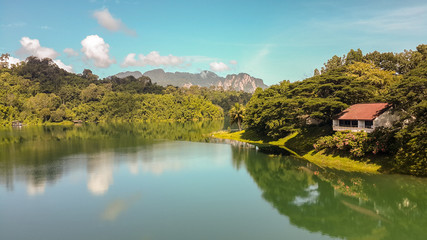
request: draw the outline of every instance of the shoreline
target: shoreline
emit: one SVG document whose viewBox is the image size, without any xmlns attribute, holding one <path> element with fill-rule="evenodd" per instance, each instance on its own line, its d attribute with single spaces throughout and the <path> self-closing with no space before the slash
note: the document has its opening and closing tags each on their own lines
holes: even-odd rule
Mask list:
<svg viewBox="0 0 427 240">
<path fill-rule="evenodd" d="M 328 168 L 350 172 L 357 172 L 373 174 L 382 174 L 378 171 L 381 166 L 375 164 L 357 161 L 347 157 L 330 155 L 331 154 L 325 154 L 323 150 L 316 153 L 312 150 L 307 153 L 303 154 L 298 154 L 298 153 L 285 145 L 290 140 L 296 137 L 300 133 L 296 132 L 292 133 L 285 137 L 274 141 L 270 141 L 259 138 L 261 137 L 249 133 L 250 137 L 242 135 L 247 135 L 245 129 L 241 131 L 237 132 L 218 131 L 210 134 L 213 138 L 222 139 L 226 139 L 238 141 L 252 144 L 259 147 L 277 147 L 287 151 L 292 155 L 299 158 L 303 159 L 316 165 L 322 168 Z"/>
</svg>

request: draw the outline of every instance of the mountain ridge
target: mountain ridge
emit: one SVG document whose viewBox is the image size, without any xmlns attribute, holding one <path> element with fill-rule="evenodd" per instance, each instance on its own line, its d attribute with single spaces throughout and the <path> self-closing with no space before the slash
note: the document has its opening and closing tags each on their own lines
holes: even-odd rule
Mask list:
<svg viewBox="0 0 427 240">
<path fill-rule="evenodd" d="M 209 87 L 213 86 L 219 88 L 221 87 L 226 90 L 232 90 L 243 91 L 252 93 L 259 87 L 264 89 L 268 87 L 261 79 L 253 77 L 246 73 L 230 74 L 225 77 L 218 76 L 216 73 L 206 70 L 199 72 L 201 73 L 175 72 L 166 72 L 162 69 L 153 69 L 142 74 L 141 72 L 137 71 L 129 72 L 131 71 L 121 72 L 115 75 L 116 77 L 123 78 L 130 76 L 137 78 L 144 76 L 146 76 L 150 78 L 152 82 L 162 86 L 166 86 L 171 85 L 179 87 L 189 87 L 193 85 L 204 87 Z"/>
</svg>

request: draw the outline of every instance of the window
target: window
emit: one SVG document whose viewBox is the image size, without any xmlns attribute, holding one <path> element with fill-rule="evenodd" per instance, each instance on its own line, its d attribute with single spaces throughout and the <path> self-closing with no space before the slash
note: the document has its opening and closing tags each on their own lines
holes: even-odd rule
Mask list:
<svg viewBox="0 0 427 240">
<path fill-rule="evenodd" d="M 358 127 L 358 121 L 356 120 L 339 120 L 339 126 L 344 127 Z"/>
<path fill-rule="evenodd" d="M 373 121 L 365 121 L 365 128 L 373 128 Z"/>
<path fill-rule="evenodd" d="M 358 121 L 357 120 L 353 120 L 352 122 L 351 120 L 351 127 L 358 127 Z"/>
<path fill-rule="evenodd" d="M 347 127 L 350 126 L 350 121 L 344 120 L 339 120 L 339 126 L 343 127 Z"/>
</svg>

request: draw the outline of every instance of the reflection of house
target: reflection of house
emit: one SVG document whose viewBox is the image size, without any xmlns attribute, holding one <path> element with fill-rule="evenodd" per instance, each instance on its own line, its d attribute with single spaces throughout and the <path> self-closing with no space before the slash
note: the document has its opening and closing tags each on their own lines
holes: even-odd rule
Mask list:
<svg viewBox="0 0 427 240">
<path fill-rule="evenodd" d="M 18 121 L 12 121 L 12 127 L 22 127 L 23 126 L 22 122 Z"/>
<path fill-rule="evenodd" d="M 375 128 L 380 127 L 391 127 L 394 121 L 398 120 L 397 116 L 392 114 L 389 110 L 390 106 L 388 103 L 367 103 L 363 104 L 356 104 L 351 106 L 339 114 L 333 120 L 333 131 L 343 131 L 347 130 L 356 131 L 361 131 L 372 132 Z"/>
</svg>

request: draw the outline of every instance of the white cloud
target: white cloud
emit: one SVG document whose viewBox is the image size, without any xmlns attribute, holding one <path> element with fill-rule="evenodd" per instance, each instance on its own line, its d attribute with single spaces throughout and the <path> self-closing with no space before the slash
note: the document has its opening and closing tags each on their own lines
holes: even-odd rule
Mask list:
<svg viewBox="0 0 427 240">
<path fill-rule="evenodd" d="M 113 32 L 122 31 L 127 34 L 133 36 L 137 35 L 135 31 L 130 29 L 119 19 L 115 19 L 111 14 L 107 8 L 106 8 L 102 10 L 98 10 L 94 11 L 93 16 L 98 22 L 101 26 Z"/>
<path fill-rule="evenodd" d="M 232 60 L 231 59 L 230 64 L 235 65 L 239 64 L 238 63 L 236 60 Z"/>
<path fill-rule="evenodd" d="M 200 63 L 216 61 L 219 59 L 205 56 L 188 56 L 184 58 L 187 59 L 185 60 L 192 62 Z"/>
<path fill-rule="evenodd" d="M 3 28 L 19 28 L 23 27 L 27 25 L 25 22 L 15 22 L 17 23 L 1 24 L 0 26 Z"/>
<path fill-rule="evenodd" d="M 80 54 L 73 49 L 71 48 L 66 48 L 62 51 L 65 53 L 70 57 L 71 56 L 77 56 Z"/>
<path fill-rule="evenodd" d="M 81 51 L 82 51 L 87 59 L 92 60 L 93 60 L 96 67 L 105 68 L 109 67 L 111 64 L 115 63 L 115 59 L 110 59 L 109 52 L 109 44 L 105 43 L 103 38 L 102 38 L 97 35 L 90 35 L 85 38 L 85 39 L 81 41 L 82 47 Z"/>
<path fill-rule="evenodd" d="M 20 50 L 18 52 L 23 53 L 21 54 L 26 54 L 35 56 L 41 59 L 45 58 L 49 58 L 54 59 L 59 55 L 54 49 L 41 46 L 39 40 L 37 39 L 31 39 L 28 37 L 22 37 L 20 41 L 20 42 L 22 46 Z"/>
<path fill-rule="evenodd" d="M 369 30 L 373 31 L 386 32 L 409 31 L 413 31 L 424 30 L 427 25 L 427 6 L 419 6 L 417 7 L 413 7 L 403 8 L 396 10 L 388 11 L 381 13 L 376 13 L 373 17 L 358 21 L 354 22 L 354 24 Z"/>
<path fill-rule="evenodd" d="M 73 70 L 72 66 L 68 65 L 65 65 L 61 60 L 57 59 L 52 61 L 58 66 L 58 67 L 63 69 L 67 71 L 72 73 L 73 71 Z"/>
<path fill-rule="evenodd" d="M 122 64 L 121 65 L 122 67 L 137 66 L 143 67 L 148 65 L 153 66 L 180 66 L 184 64 L 184 58 L 171 55 L 165 56 L 161 56 L 158 51 L 153 51 L 148 54 L 149 55 L 144 56 L 143 54 L 139 54 L 138 59 L 134 58 L 137 56 L 136 55 L 135 53 L 131 53 L 126 56 Z"/>
<path fill-rule="evenodd" d="M 344 18 L 324 21 L 317 20 L 308 23 L 312 26 L 323 31 L 334 32 L 335 34 L 339 31 L 351 29 L 354 31 L 360 31 L 374 33 L 392 33 L 393 35 L 404 34 L 402 35 L 423 33 L 427 26 L 427 5 L 420 5 L 411 7 L 392 9 L 393 10 L 371 11 L 360 11 L 360 15 L 356 15 L 356 18 L 347 18 L 347 14 Z"/>
<path fill-rule="evenodd" d="M 39 40 L 37 39 L 31 39 L 28 37 L 22 37 L 20 41 L 21 45 L 22 46 L 20 50 L 18 50 L 19 53 L 25 55 L 31 55 L 37 57 L 41 59 L 45 58 L 49 58 L 52 59 L 55 64 L 59 67 L 69 72 L 73 72 L 72 67 L 68 65 L 66 65 L 60 60 L 55 58 L 59 56 L 59 53 L 54 50 L 54 49 L 41 46 Z M 9 62 L 13 59 L 13 61 L 19 61 L 19 59 L 14 58 L 13 57 L 9 59 Z"/>
<path fill-rule="evenodd" d="M 271 52 L 272 45 L 268 44 L 267 44 L 253 53 L 253 56 L 249 57 L 249 61 L 242 63 L 243 66 L 242 70 L 245 72 L 254 72 L 262 70 L 260 69 L 265 69 L 266 63 L 266 58 Z"/>
<path fill-rule="evenodd" d="M 10 68 L 13 64 L 17 64 L 21 62 L 21 60 L 17 58 L 10 56 L 9 56 L 6 62 L 8 63 L 8 67 Z"/>
<path fill-rule="evenodd" d="M 225 71 L 230 69 L 225 63 L 221 62 L 213 62 L 211 63 L 210 64 L 210 69 L 213 71 L 220 72 Z"/>
</svg>

